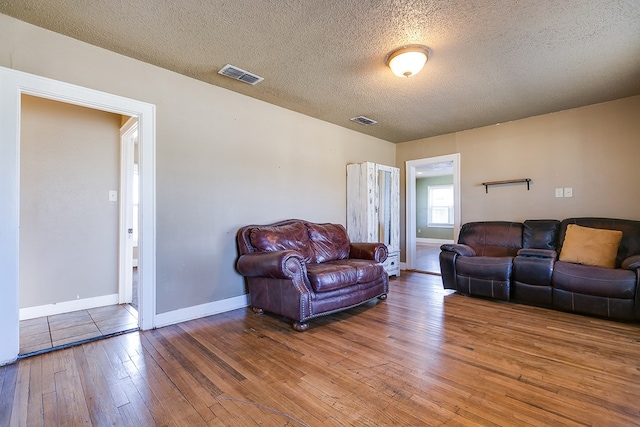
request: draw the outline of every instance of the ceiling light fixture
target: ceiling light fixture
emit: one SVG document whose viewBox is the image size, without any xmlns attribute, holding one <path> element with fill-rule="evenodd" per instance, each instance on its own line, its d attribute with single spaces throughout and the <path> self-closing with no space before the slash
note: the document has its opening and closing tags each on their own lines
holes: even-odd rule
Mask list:
<svg viewBox="0 0 640 427">
<path fill-rule="evenodd" d="M 407 45 L 409 46 L 404 46 L 390 53 L 387 58 L 387 64 L 393 72 L 395 74 L 400 77 L 410 77 L 418 73 L 424 66 L 428 59 L 428 49 L 426 46 L 418 45 Z"/>
</svg>

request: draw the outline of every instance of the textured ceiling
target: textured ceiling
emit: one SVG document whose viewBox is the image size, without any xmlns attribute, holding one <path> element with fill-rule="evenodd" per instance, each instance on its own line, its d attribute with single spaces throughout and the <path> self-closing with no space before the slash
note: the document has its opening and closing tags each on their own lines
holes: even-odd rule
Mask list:
<svg viewBox="0 0 640 427">
<path fill-rule="evenodd" d="M 268 1 L 244 0 L 0 0 L 0 13 L 237 92 L 393 142 L 402 142 L 640 94 L 640 1 L 590 0 L 452 0 L 448 1 L 346 0 L 290 0 Z M 423 71 L 407 80 L 394 76 L 385 64 L 385 56 L 395 48 L 408 44 L 428 45 L 431 55 Z M 216 74 L 227 62 L 263 77 L 265 81 L 253 86 Z M 367 127 L 348 121 L 359 114 L 379 122 Z"/>
</svg>

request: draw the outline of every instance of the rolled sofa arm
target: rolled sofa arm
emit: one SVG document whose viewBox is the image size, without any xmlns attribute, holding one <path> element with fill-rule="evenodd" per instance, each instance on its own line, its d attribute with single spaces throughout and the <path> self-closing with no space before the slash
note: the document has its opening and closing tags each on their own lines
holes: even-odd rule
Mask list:
<svg viewBox="0 0 640 427">
<path fill-rule="evenodd" d="M 541 249 L 528 248 L 524 248 L 517 251 L 517 256 L 531 257 L 540 258 L 550 258 L 554 259 L 557 258 L 557 253 L 555 250 Z"/>
<path fill-rule="evenodd" d="M 623 261 L 621 266 L 625 269 L 632 270 L 640 269 L 640 255 L 634 255 L 632 256 L 627 258 Z"/>
<path fill-rule="evenodd" d="M 358 243 L 350 243 L 350 249 L 349 258 L 357 259 L 372 260 L 378 263 L 383 263 L 387 259 L 388 255 L 388 249 L 385 244 L 379 243 L 365 243 L 362 242 Z"/>
<path fill-rule="evenodd" d="M 299 252 L 291 250 L 284 250 L 282 251 L 260 252 L 241 255 L 238 260 L 236 266 L 239 273 L 247 277 L 267 277 L 277 279 L 292 279 L 298 274 L 302 274 L 304 270 L 304 258 Z"/>
<path fill-rule="evenodd" d="M 475 250 L 469 246 L 464 244 L 444 244 L 439 248 L 443 251 L 448 252 L 453 252 L 461 256 L 476 256 Z"/>
</svg>

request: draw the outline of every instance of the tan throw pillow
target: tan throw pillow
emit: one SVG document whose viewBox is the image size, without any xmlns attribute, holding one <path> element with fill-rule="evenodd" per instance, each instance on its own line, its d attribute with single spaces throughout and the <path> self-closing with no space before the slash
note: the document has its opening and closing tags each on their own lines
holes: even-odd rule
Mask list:
<svg viewBox="0 0 640 427">
<path fill-rule="evenodd" d="M 570 224 L 567 228 L 559 260 L 562 261 L 610 268 L 614 268 L 618 249 L 623 234 L 622 231 L 591 228 Z"/>
</svg>

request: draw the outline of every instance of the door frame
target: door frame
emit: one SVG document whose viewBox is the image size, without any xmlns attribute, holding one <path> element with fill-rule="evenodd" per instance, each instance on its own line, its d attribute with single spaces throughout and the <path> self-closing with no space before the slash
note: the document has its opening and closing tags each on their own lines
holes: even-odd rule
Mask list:
<svg viewBox="0 0 640 427">
<path fill-rule="evenodd" d="M 405 161 L 406 182 L 406 228 L 405 246 L 406 254 L 405 261 L 407 270 L 413 270 L 416 262 L 416 169 L 432 163 L 436 163 L 453 161 L 454 210 L 454 241 L 456 240 L 459 232 L 461 218 L 460 199 L 460 153 L 420 159 Z"/>
<path fill-rule="evenodd" d="M 132 303 L 133 255 L 133 235 L 128 231 L 133 229 L 133 184 L 135 153 L 135 143 L 132 136 L 138 131 L 138 122 L 137 117 L 130 117 L 120 129 L 120 190 L 119 213 L 119 269 L 118 298 L 120 304 Z"/>
<path fill-rule="evenodd" d="M 139 126 L 140 212 L 139 267 L 140 294 L 139 313 L 139 325 L 141 329 L 155 328 L 156 308 L 155 284 L 156 266 L 156 238 L 155 233 L 156 211 L 155 172 L 156 118 L 155 105 L 19 71 L 0 66 L 0 295 L 0 342 L 5 343 L 0 348 L 0 366 L 15 361 L 19 353 L 19 249 L 20 141 L 21 95 L 25 94 L 104 111 L 138 118 Z"/>
</svg>

